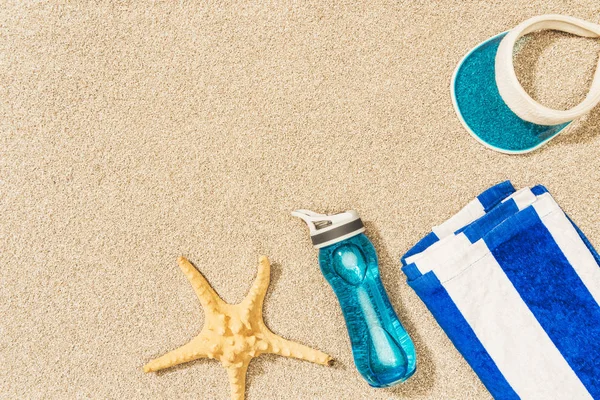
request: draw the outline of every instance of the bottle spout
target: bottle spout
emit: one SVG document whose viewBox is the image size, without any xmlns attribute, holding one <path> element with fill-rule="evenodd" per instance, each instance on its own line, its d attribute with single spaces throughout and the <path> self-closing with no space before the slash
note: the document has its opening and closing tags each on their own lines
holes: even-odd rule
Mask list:
<svg viewBox="0 0 600 400">
<path fill-rule="evenodd" d="M 320 214 L 309 210 L 302 209 L 292 212 L 292 216 L 301 218 L 308 226 L 311 239 L 315 248 L 321 248 L 357 235 L 364 232 L 365 228 L 357 212 L 352 210 L 337 214 L 332 215 Z"/>
<path fill-rule="evenodd" d="M 300 209 L 302 210 L 296 210 L 290 214 L 295 217 L 302 219 L 308 226 L 311 237 L 318 229 L 324 225 L 329 224 L 327 219 L 327 215 L 323 214 L 319 214 L 309 210 Z"/>
</svg>

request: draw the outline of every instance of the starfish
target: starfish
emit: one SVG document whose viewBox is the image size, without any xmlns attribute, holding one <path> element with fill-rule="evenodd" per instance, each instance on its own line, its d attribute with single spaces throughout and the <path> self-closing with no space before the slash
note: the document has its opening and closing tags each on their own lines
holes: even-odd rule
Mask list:
<svg viewBox="0 0 600 400">
<path fill-rule="evenodd" d="M 257 276 L 248 294 L 240 304 L 228 304 L 223 301 L 197 269 L 185 258 L 179 257 L 177 261 L 179 266 L 192 285 L 205 313 L 205 324 L 199 335 L 183 346 L 149 362 L 144 368 L 145 372 L 157 371 L 201 358 L 218 359 L 227 370 L 231 389 L 232 400 L 243 400 L 245 396 L 245 382 L 247 369 L 251 359 L 265 353 L 275 354 L 305 360 L 324 365 L 332 366 L 333 361 L 330 356 L 322 352 L 283 338 L 271 332 L 264 322 L 262 312 L 264 298 L 270 282 L 270 264 L 266 256 L 261 256 L 259 260 L 259 264 Z"/>
</svg>

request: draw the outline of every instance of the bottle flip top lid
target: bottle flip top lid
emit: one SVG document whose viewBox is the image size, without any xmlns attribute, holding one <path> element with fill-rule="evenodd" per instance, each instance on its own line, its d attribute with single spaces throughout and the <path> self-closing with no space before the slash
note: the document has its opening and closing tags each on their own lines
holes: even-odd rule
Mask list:
<svg viewBox="0 0 600 400">
<path fill-rule="evenodd" d="M 297 210 L 291 213 L 294 216 L 302 219 L 308 226 L 312 242 L 315 248 L 319 249 L 357 235 L 365 231 L 364 225 L 358 214 L 355 210 L 350 210 L 342 213 L 331 215 L 319 214 L 309 210 Z"/>
</svg>

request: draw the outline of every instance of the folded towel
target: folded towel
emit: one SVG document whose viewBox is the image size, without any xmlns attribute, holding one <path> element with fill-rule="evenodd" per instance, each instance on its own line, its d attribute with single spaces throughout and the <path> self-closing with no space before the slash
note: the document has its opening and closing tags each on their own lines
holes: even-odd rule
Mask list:
<svg viewBox="0 0 600 400">
<path fill-rule="evenodd" d="M 543 185 L 516 191 L 508 181 L 490 188 L 448 221 L 437 227 L 402 258 L 403 268 L 408 283 L 420 297 L 454 344 L 496 399 L 600 399 L 600 257 L 583 234 L 565 214 Z"/>
</svg>

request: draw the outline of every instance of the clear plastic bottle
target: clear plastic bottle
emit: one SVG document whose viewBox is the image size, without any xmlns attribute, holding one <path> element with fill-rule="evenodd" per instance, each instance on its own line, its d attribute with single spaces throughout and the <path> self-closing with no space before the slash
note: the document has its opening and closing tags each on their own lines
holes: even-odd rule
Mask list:
<svg viewBox="0 0 600 400">
<path fill-rule="evenodd" d="M 291 214 L 306 221 L 309 228 L 313 245 L 319 249 L 319 262 L 322 273 L 334 290 L 342 309 L 351 343 L 355 365 L 362 376 L 372 387 L 388 387 L 404 381 L 416 371 L 416 354 L 412 341 L 400 322 L 390 302 L 380 279 L 377 256 L 373 245 L 364 233 L 365 228 L 357 212 L 353 210 L 329 216 L 306 210 L 298 210 Z"/>
</svg>

